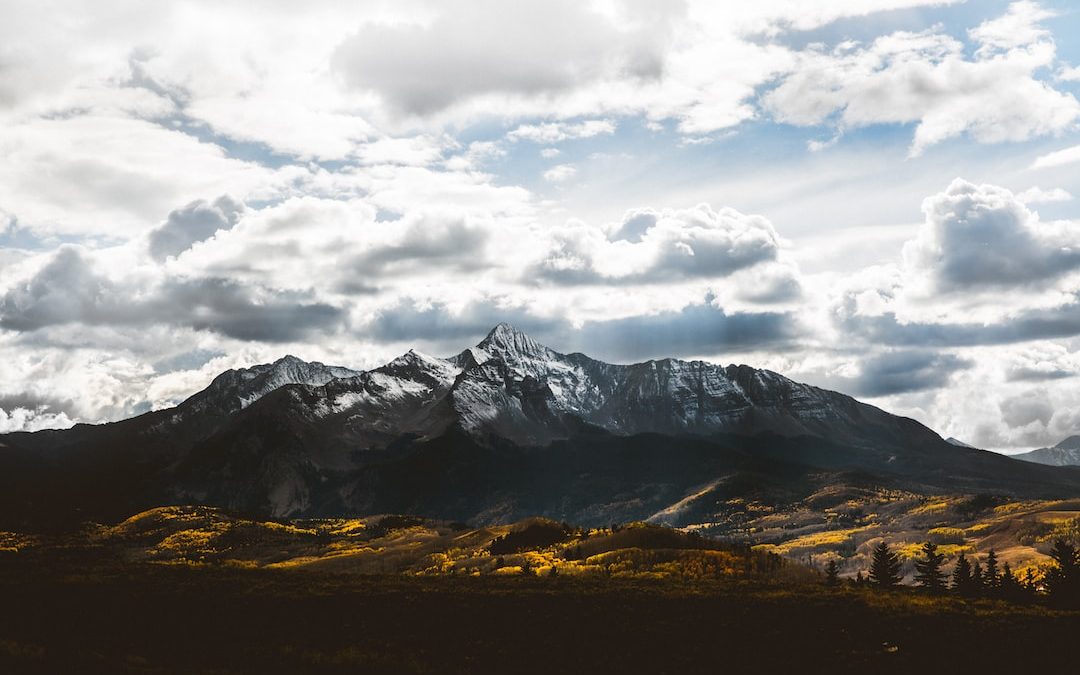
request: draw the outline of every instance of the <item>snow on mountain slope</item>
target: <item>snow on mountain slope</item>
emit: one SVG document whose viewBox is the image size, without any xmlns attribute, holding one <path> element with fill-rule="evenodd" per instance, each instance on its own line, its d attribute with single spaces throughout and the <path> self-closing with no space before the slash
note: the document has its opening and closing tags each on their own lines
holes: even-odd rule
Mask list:
<svg viewBox="0 0 1080 675">
<path fill-rule="evenodd" d="M 1030 452 L 1012 455 L 1013 458 L 1036 463 L 1054 466 L 1069 466 L 1080 465 L 1080 434 L 1069 437 L 1052 447 L 1038 449 Z"/>
</svg>

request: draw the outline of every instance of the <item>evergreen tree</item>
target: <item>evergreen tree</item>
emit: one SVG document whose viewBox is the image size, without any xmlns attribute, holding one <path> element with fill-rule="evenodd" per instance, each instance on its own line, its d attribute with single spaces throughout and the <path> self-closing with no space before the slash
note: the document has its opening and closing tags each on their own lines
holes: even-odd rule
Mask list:
<svg viewBox="0 0 1080 675">
<path fill-rule="evenodd" d="M 952 590 L 956 593 L 962 596 L 970 595 L 972 591 L 972 567 L 965 554 L 961 553 L 958 558 L 952 574 Z"/>
<path fill-rule="evenodd" d="M 942 593 L 946 587 L 946 576 L 941 567 L 944 561 L 944 555 L 937 552 L 937 545 L 932 542 L 926 542 L 921 549 L 924 557 L 915 561 L 916 572 L 915 577 L 916 582 L 930 592 L 936 594 Z"/>
<path fill-rule="evenodd" d="M 826 585 L 830 587 L 836 587 L 839 582 L 839 566 L 835 559 L 830 559 L 825 567 L 826 581 Z"/>
<path fill-rule="evenodd" d="M 1013 572 L 1010 564 L 1006 561 L 1003 565 L 998 587 L 999 596 L 1004 599 L 1013 602 L 1020 602 L 1024 600 L 1024 588 Z"/>
<path fill-rule="evenodd" d="M 882 540 L 880 544 L 874 548 L 869 574 L 870 580 L 880 588 L 888 589 L 896 586 L 901 582 L 900 571 L 901 565 L 898 555 L 890 550 L 886 542 Z"/>
<path fill-rule="evenodd" d="M 865 578 L 862 571 L 858 570 L 854 580 L 855 586 L 863 586 L 865 583 Z"/>
<path fill-rule="evenodd" d="M 970 589 L 972 594 L 976 595 L 981 593 L 984 587 L 984 578 L 981 564 L 976 560 L 973 566 L 971 586 Z"/>
<path fill-rule="evenodd" d="M 1045 574 L 1045 581 L 1051 602 L 1062 607 L 1080 607 L 1080 554 L 1075 547 L 1062 539 L 1057 539 L 1049 553 L 1055 565 Z"/>
<path fill-rule="evenodd" d="M 985 572 L 983 576 L 983 585 L 990 590 L 996 589 L 999 585 L 1000 581 L 997 558 L 996 552 L 991 548 L 987 555 Z"/>
</svg>

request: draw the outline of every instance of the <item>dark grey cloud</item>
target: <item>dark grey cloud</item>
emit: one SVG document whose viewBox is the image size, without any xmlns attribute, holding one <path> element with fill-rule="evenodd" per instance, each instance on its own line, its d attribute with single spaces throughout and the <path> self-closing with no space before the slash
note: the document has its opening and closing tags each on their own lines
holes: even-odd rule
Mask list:
<svg viewBox="0 0 1080 675">
<path fill-rule="evenodd" d="M 228 196 L 222 196 L 211 203 L 204 200 L 197 200 L 171 212 L 164 223 L 149 233 L 148 250 L 155 260 L 162 261 L 169 257 L 178 255 L 196 243 L 208 239 L 218 231 L 231 229 L 237 222 L 243 210 L 243 205 Z"/>
<path fill-rule="evenodd" d="M 973 362 L 954 355 L 921 351 L 897 351 L 884 353 L 864 359 L 860 364 L 861 371 L 859 376 L 851 379 L 848 385 L 840 387 L 854 395 L 874 397 L 936 389 L 946 386 L 953 373 L 971 367 Z"/>
<path fill-rule="evenodd" d="M 31 392 L 20 392 L 9 394 L 0 394 L 0 409 L 9 411 L 19 409 L 36 410 L 73 415 L 76 408 L 75 403 L 69 398 L 63 398 Z"/>
<path fill-rule="evenodd" d="M 1040 382 L 1064 379 L 1074 377 L 1076 373 L 1068 370 L 1057 368 L 1042 369 L 1031 367 L 1015 367 L 1008 370 L 1006 374 L 1007 381 L 1014 382 Z"/>
<path fill-rule="evenodd" d="M 579 351 L 587 350 L 615 361 L 627 361 L 671 356 L 675 357 L 718 353 L 722 351 L 780 347 L 794 343 L 799 336 L 799 329 L 792 315 L 781 313 L 740 313 L 728 314 L 724 310 L 707 304 L 689 306 L 681 311 L 631 317 L 622 319 L 587 323 L 579 330 L 567 335 Z"/>
<path fill-rule="evenodd" d="M 199 330 L 208 330 L 243 340 L 277 342 L 294 341 L 314 333 L 333 331 L 340 327 L 345 317 L 345 311 L 335 306 L 320 302 L 313 302 L 310 293 L 252 288 L 227 279 L 214 278 L 172 282 L 164 287 L 155 302 L 153 316 L 162 321 L 169 321 L 170 313 L 180 310 L 179 322 Z"/>
<path fill-rule="evenodd" d="M 52 260 L 27 281 L 10 289 L 0 300 L 0 328 L 24 332 L 65 324 L 146 326 L 171 325 L 211 331 L 238 339 L 276 342 L 295 340 L 313 332 L 334 330 L 342 324 L 345 314 L 340 308 L 313 300 L 310 293 L 255 287 L 224 278 L 171 279 L 149 288 L 129 288 L 120 286 L 95 272 L 91 264 L 76 246 L 64 246 L 54 255 Z"/>
<path fill-rule="evenodd" d="M 461 271 L 470 271 L 482 268 L 488 264 L 485 252 L 489 233 L 484 228 L 470 224 L 461 218 L 451 220 L 420 218 L 405 225 L 405 231 L 401 239 L 390 245 L 375 246 L 352 258 L 346 265 L 350 277 L 358 272 L 363 274 L 384 276 L 429 270 L 431 265 L 438 265 L 441 271 L 451 268 Z"/>
<path fill-rule="evenodd" d="M 1037 340 L 1069 337 L 1080 335 L 1080 299 L 1060 307 L 1051 309 L 1028 310 L 996 323 L 901 323 L 893 312 L 877 316 L 861 316 L 846 312 L 835 317 L 839 327 L 851 337 L 857 337 L 872 344 L 914 347 L 955 347 L 1009 344 Z"/>
<path fill-rule="evenodd" d="M 504 309 L 494 302 L 469 303 L 461 312 L 451 313 L 444 304 L 419 308 L 407 303 L 385 310 L 365 329 L 365 333 L 379 340 L 413 343 L 422 342 L 440 353 L 451 353 L 476 342 L 499 322 L 507 322 L 560 352 L 582 352 L 594 357 L 617 362 L 626 362 L 656 358 L 714 354 L 725 350 L 775 347 L 794 344 L 800 335 L 799 327 L 792 315 L 780 313 L 729 313 L 708 303 L 689 306 L 679 311 L 602 321 L 590 321 L 577 328 L 567 320 L 538 317 L 523 309 Z"/>
</svg>

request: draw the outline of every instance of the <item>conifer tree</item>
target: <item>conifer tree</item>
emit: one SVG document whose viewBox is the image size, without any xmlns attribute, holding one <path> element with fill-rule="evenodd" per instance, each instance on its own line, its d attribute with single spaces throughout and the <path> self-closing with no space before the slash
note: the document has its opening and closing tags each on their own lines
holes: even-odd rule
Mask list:
<svg viewBox="0 0 1080 675">
<path fill-rule="evenodd" d="M 1015 602 L 1020 602 L 1023 598 L 1023 587 L 1018 579 L 1014 574 L 1010 565 L 1007 561 L 1003 564 L 998 586 L 999 596 L 1004 599 Z"/>
<path fill-rule="evenodd" d="M 984 579 L 982 565 L 976 560 L 973 566 L 971 586 L 970 589 L 973 594 L 979 594 L 982 592 L 984 585 Z"/>
<path fill-rule="evenodd" d="M 963 596 L 970 595 L 972 590 L 972 567 L 965 554 L 961 552 L 958 558 L 952 574 L 952 590 L 956 593 Z"/>
<path fill-rule="evenodd" d="M 1049 553 L 1055 565 L 1044 575 L 1047 589 L 1051 602 L 1061 607 L 1080 607 L 1080 554 L 1075 547 L 1062 539 L 1057 539 Z"/>
<path fill-rule="evenodd" d="M 985 571 L 983 577 L 983 584 L 986 588 L 991 590 L 997 588 L 1000 582 L 997 558 L 996 553 L 992 547 L 987 554 Z"/>
<path fill-rule="evenodd" d="M 863 586 L 865 583 L 865 578 L 862 571 L 858 570 L 854 580 L 855 586 Z"/>
<path fill-rule="evenodd" d="M 901 565 L 898 555 L 891 550 L 883 539 L 874 549 L 869 574 L 870 580 L 880 588 L 888 589 L 896 586 L 901 582 L 900 571 Z"/>
<path fill-rule="evenodd" d="M 825 567 L 826 580 L 825 582 L 828 587 L 836 587 L 839 582 L 839 566 L 835 559 L 830 559 Z"/>
<path fill-rule="evenodd" d="M 923 557 L 915 561 L 916 574 L 915 579 L 918 584 L 932 593 L 938 594 L 944 591 L 946 587 L 946 576 L 941 567 L 944 561 L 944 555 L 937 552 L 937 545 L 932 542 L 926 542 L 922 548 Z"/>
</svg>

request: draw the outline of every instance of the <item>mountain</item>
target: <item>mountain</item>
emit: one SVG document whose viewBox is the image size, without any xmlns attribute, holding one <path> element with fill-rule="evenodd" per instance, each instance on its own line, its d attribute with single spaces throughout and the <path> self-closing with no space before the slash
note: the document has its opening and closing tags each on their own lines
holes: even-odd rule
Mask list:
<svg viewBox="0 0 1080 675">
<path fill-rule="evenodd" d="M 586 524 L 649 518 L 666 522 L 709 516 L 735 499 L 794 500 L 839 479 L 932 493 L 962 490 L 1037 496 L 1066 496 L 1080 493 L 1080 472 L 1037 466 L 979 450 L 954 446 L 914 420 L 895 416 L 842 394 L 800 384 L 768 370 L 668 358 L 621 366 L 550 349 L 507 324 L 499 324 L 478 344 L 446 359 L 411 351 L 376 369 L 360 372 L 287 357 L 272 364 L 226 372 L 181 405 L 112 424 L 0 436 L 0 518 L 20 524 L 118 518 L 154 505 L 200 503 L 270 517 L 409 513 L 485 523 L 542 515 Z"/>
<path fill-rule="evenodd" d="M 1012 458 L 1045 465 L 1058 466 L 1075 466 L 1080 465 L 1080 435 L 1074 435 L 1065 439 L 1053 447 L 1041 448 L 1029 452 L 1013 455 Z"/>
<path fill-rule="evenodd" d="M 962 441 L 954 437 L 949 437 L 944 440 L 950 444 L 958 447 L 969 448 L 973 448 L 975 447 Z"/>
</svg>

